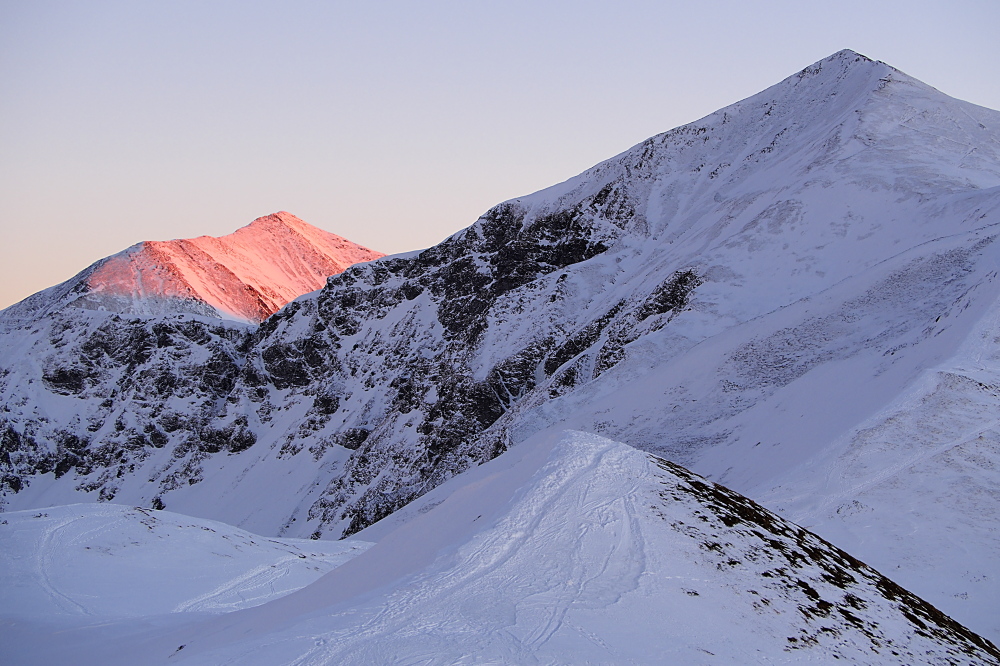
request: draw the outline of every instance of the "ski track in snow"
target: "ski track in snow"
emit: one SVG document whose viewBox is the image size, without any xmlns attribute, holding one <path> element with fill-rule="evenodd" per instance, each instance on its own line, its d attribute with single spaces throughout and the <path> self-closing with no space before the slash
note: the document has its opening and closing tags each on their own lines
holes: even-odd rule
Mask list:
<svg viewBox="0 0 1000 666">
<path fill-rule="evenodd" d="M 53 583 L 51 574 L 52 570 L 57 568 L 53 562 L 55 556 L 61 552 L 63 544 L 56 544 L 57 537 L 61 531 L 69 525 L 77 522 L 78 518 L 67 518 L 45 529 L 38 547 L 38 562 L 37 569 L 40 575 L 39 579 L 46 592 L 69 612 L 85 615 L 92 614 L 87 608 L 68 595 L 63 593 L 58 586 Z"/>
<path fill-rule="evenodd" d="M 254 598 L 273 597 L 275 593 L 274 583 L 289 573 L 287 563 L 299 559 L 293 555 L 279 559 L 272 564 L 261 565 L 225 582 L 208 592 L 181 603 L 174 607 L 171 612 L 181 612 L 205 610 L 226 610 L 246 607 L 246 602 Z M 248 592 L 267 588 L 266 594 L 249 595 Z M 223 601 L 227 597 L 231 598 L 235 597 L 236 601 L 227 602 Z"/>
<path fill-rule="evenodd" d="M 136 508 L 105 504 L 54 507 L 42 512 L 9 512 L 0 526 L 0 556 L 6 563 L 0 574 L 0 616 L 37 618 L 45 615 L 95 618 L 122 618 L 169 613 L 222 613 L 256 605 L 298 589 L 367 548 L 369 544 L 354 540 L 320 543 L 311 541 L 263 539 L 224 524 Z"/>
<path fill-rule="evenodd" d="M 287 593 L 293 590 L 286 585 L 276 586 L 279 581 L 284 581 L 293 573 L 289 564 L 299 564 L 303 558 L 299 555 L 290 555 L 277 558 L 271 563 L 260 565 L 222 583 L 210 591 L 180 603 L 170 611 L 174 613 L 206 611 L 216 613 L 244 608 Z M 312 561 L 327 564 L 339 565 L 345 559 L 340 555 L 332 557 L 313 557 Z"/>
</svg>

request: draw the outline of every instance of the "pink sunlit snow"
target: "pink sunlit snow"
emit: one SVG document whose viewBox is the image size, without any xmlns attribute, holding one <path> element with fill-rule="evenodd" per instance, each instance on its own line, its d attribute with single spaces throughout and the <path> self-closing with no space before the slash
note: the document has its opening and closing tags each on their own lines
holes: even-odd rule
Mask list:
<svg viewBox="0 0 1000 666">
<path fill-rule="evenodd" d="M 90 293 L 130 299 L 192 299 L 204 302 L 225 316 L 250 321 L 261 321 L 298 296 L 319 289 L 329 276 L 341 272 L 350 265 L 379 258 L 384 255 L 312 226 L 286 211 L 259 218 L 230 235 L 219 237 L 203 236 L 192 239 L 143 242 L 109 258 L 86 279 Z"/>
</svg>

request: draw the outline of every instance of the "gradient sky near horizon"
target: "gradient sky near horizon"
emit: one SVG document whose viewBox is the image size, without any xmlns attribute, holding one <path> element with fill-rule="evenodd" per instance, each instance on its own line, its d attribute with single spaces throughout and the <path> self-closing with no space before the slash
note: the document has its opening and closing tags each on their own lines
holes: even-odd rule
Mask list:
<svg viewBox="0 0 1000 666">
<path fill-rule="evenodd" d="M 886 62 L 954 97 L 1000 110 L 999 0 L 786 2 L 520 1 L 235 2 L 212 0 L 53 2 L 0 0 L 0 308 L 71 277 L 91 263 L 139 241 L 227 234 L 259 217 L 280 210 L 379 251 L 394 253 L 427 247 L 468 225 L 494 204 L 555 184 L 645 139 L 740 100 L 845 47 Z"/>
</svg>

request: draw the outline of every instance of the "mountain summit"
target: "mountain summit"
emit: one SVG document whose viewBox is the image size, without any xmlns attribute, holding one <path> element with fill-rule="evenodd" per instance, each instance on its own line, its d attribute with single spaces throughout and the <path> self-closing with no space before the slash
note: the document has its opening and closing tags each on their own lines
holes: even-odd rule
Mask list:
<svg viewBox="0 0 1000 666">
<path fill-rule="evenodd" d="M 308 224 L 290 213 L 283 211 L 260 218 L 231 234 L 220 237 L 203 236 L 191 239 L 143 242 L 97 262 L 70 280 L 12 307 L 10 314 L 43 306 L 47 311 L 68 305 L 91 309 L 103 309 L 128 315 L 153 316 L 184 312 L 257 323 L 261 321 L 297 297 L 323 286 L 327 278 L 356 263 L 373 260 L 384 255 Z"/>
</svg>

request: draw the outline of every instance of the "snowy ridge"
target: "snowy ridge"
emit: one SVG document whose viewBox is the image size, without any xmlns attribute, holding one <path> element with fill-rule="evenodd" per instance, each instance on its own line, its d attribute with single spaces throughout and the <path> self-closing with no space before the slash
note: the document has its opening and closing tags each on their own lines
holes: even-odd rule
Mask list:
<svg viewBox="0 0 1000 666">
<path fill-rule="evenodd" d="M 75 307 L 150 317 L 183 312 L 248 322 L 259 322 L 295 298 L 324 286 L 327 278 L 358 262 L 370 261 L 384 255 L 312 226 L 286 211 L 259 218 L 228 236 L 161 241 L 145 241 L 97 262 L 66 283 L 40 293 L 3 311 L 2 319 L 23 322 L 71 304 Z"/>
<path fill-rule="evenodd" d="M 76 630 L 75 637 L 96 647 L 81 663 L 300 664 L 445 663 L 763 663 L 840 660 L 870 664 L 979 664 L 1000 662 L 997 648 L 840 550 L 750 501 L 667 462 L 618 443 L 583 433 L 561 433 L 538 437 L 431 492 L 400 526 L 381 535 L 378 543 L 301 590 L 250 609 L 213 618 L 175 618 L 169 626 L 130 631 L 98 626 Z M 57 657 L 59 648 L 50 644 L 25 647 L 24 658 Z M 101 636 L 127 633 L 103 646 Z"/>
<path fill-rule="evenodd" d="M 1000 548 L 995 436 L 1000 350 L 996 336 L 1000 214 L 1000 113 L 954 100 L 886 65 L 845 50 L 704 119 L 657 136 L 555 187 L 496 206 L 468 228 L 431 249 L 350 267 L 254 328 L 196 316 L 139 317 L 70 307 L 0 340 L 0 486 L 8 510 L 99 500 L 160 507 L 226 522 L 257 533 L 332 538 L 361 531 L 453 478 L 543 432 L 568 428 L 606 435 L 680 464 L 777 509 L 900 581 L 973 630 L 1000 637 L 1000 584 L 992 573 Z"/>
</svg>

